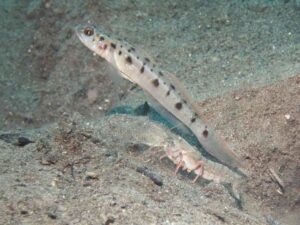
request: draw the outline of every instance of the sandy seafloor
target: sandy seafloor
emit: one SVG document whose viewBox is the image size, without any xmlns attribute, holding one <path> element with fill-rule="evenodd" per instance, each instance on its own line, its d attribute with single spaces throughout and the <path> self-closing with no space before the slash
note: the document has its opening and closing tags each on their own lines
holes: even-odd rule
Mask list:
<svg viewBox="0 0 300 225">
<path fill-rule="evenodd" d="M 42 0 L 31 1 L 1 0 L 0 5 L 1 40 L 0 70 L 0 224 L 213 224 L 299 224 L 300 217 L 300 2 L 296 0 L 272 1 L 192 1 L 78 0 L 74 1 Z M 74 26 L 90 21 L 110 33 L 126 41 L 152 56 L 161 67 L 176 74 L 199 104 L 201 115 L 221 133 L 247 166 L 250 175 L 242 184 L 240 191 L 244 200 L 238 204 L 223 185 L 201 179 L 196 184 L 192 184 L 192 177 L 184 173 L 173 176 L 175 166 L 167 160 L 158 160 L 162 153 L 139 143 L 138 135 L 146 131 L 150 133 L 153 123 L 147 116 L 140 116 L 132 110 L 144 104 L 147 98 L 141 90 L 132 88 L 132 84 L 121 80 L 113 81 L 111 77 L 112 70 L 105 61 L 95 56 L 82 45 L 74 33 Z M 161 181 L 163 185 L 157 185 L 136 170 L 145 167 Z M 283 189 L 270 174 L 271 167 L 284 183 Z M 132 115 L 106 115 L 110 110 L 127 112 Z"/>
</svg>

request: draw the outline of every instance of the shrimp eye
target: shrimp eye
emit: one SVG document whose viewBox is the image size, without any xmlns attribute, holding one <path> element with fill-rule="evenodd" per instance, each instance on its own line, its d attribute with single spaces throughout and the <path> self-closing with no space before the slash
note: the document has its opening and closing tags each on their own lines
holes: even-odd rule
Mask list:
<svg viewBox="0 0 300 225">
<path fill-rule="evenodd" d="M 88 27 L 84 29 L 84 34 L 87 36 L 92 36 L 94 33 L 94 29 L 90 27 Z"/>
</svg>

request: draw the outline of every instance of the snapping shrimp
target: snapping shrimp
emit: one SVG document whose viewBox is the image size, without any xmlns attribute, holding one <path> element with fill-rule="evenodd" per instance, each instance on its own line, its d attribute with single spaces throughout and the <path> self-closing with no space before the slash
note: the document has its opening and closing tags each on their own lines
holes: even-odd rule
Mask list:
<svg viewBox="0 0 300 225">
<path fill-rule="evenodd" d="M 167 145 L 165 151 L 167 153 L 160 157 L 160 160 L 167 157 L 176 165 L 175 175 L 176 174 L 178 173 L 180 169 L 189 173 L 194 172 L 197 176 L 193 179 L 193 183 L 195 183 L 199 177 L 203 175 L 204 167 L 204 162 L 200 159 L 201 157 L 202 156 L 195 151 L 188 150 L 190 149 L 186 147 L 188 144 L 182 139 L 175 139 L 172 145 Z"/>
<path fill-rule="evenodd" d="M 176 165 L 175 174 L 177 174 L 181 169 L 189 173 L 193 172 L 196 176 L 193 180 L 193 184 L 201 177 L 207 180 L 212 180 L 218 183 L 235 183 L 241 176 L 222 165 L 218 163 L 208 160 L 203 157 L 199 151 L 198 151 L 186 141 L 181 138 L 175 138 L 170 142 L 164 146 L 165 154 L 159 159 L 168 158 Z"/>
</svg>

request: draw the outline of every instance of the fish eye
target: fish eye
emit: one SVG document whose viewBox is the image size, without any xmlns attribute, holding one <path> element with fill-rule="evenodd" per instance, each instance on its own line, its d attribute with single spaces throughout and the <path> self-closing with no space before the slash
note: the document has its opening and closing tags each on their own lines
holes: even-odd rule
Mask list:
<svg viewBox="0 0 300 225">
<path fill-rule="evenodd" d="M 90 27 L 88 27 L 84 29 L 84 34 L 87 36 L 92 36 L 94 33 L 94 29 Z"/>
</svg>

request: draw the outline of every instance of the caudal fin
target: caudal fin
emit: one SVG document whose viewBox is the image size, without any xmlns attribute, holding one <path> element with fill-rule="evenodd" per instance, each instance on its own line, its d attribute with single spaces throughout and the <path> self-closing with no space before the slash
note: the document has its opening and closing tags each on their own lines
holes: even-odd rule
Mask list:
<svg viewBox="0 0 300 225">
<path fill-rule="evenodd" d="M 225 142 L 215 131 L 210 128 L 207 127 L 204 131 L 200 132 L 197 132 L 197 137 L 199 141 L 206 151 L 226 165 L 233 168 L 243 168 L 241 161 L 238 157 L 228 146 Z"/>
</svg>

